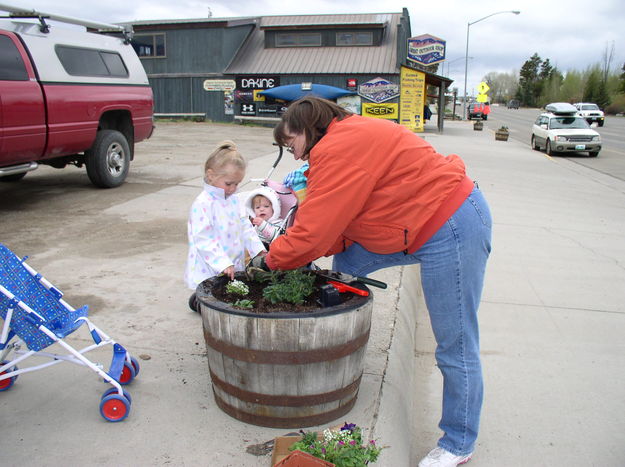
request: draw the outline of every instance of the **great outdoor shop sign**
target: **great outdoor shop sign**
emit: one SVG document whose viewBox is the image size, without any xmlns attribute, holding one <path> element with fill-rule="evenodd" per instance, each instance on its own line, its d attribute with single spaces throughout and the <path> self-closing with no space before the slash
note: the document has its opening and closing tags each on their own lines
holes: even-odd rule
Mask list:
<svg viewBox="0 0 625 467">
<path fill-rule="evenodd" d="M 428 34 L 425 34 L 408 39 L 408 60 L 427 66 L 441 62 L 445 60 L 445 55 L 446 41 Z"/>
<path fill-rule="evenodd" d="M 359 95 L 376 103 L 380 103 L 394 98 L 399 96 L 399 85 L 388 81 L 380 77 L 378 77 L 360 85 L 358 88 L 358 93 Z"/>
<path fill-rule="evenodd" d="M 362 103 L 362 115 L 376 118 L 391 119 L 398 119 L 398 103 L 384 103 L 380 104 L 372 103 Z"/>
</svg>

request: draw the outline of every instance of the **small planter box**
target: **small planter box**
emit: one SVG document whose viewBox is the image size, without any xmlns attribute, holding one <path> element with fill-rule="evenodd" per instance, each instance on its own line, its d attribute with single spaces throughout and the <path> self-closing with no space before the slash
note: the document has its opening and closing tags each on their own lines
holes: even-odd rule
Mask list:
<svg viewBox="0 0 625 467">
<path fill-rule="evenodd" d="M 473 127 L 475 131 L 482 131 L 483 129 L 483 122 L 479 121 L 475 121 Z"/>
<path fill-rule="evenodd" d="M 275 439 L 271 462 L 271 467 L 334 467 L 335 464 L 315 457 L 310 454 L 298 450 L 292 451 L 288 450 L 294 443 L 301 440 L 301 436 L 282 436 Z"/>
<path fill-rule="evenodd" d="M 497 131 L 495 134 L 495 139 L 498 141 L 506 141 L 508 140 L 509 132 L 507 131 Z"/>
</svg>

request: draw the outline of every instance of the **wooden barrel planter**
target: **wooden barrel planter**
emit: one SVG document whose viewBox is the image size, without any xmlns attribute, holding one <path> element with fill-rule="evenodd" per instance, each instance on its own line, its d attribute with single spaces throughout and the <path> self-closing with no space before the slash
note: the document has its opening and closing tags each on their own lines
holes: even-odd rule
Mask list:
<svg viewBox="0 0 625 467">
<path fill-rule="evenodd" d="M 495 134 L 495 137 L 496 141 L 506 141 L 508 140 L 509 132 L 507 131 L 498 130 Z"/>
<path fill-rule="evenodd" d="M 320 425 L 338 419 L 350 411 L 356 400 L 363 371 L 366 346 L 369 338 L 372 309 L 372 293 L 365 297 L 355 295 L 345 303 L 306 313 L 278 312 L 261 314 L 238 309 L 217 299 L 205 290 L 212 289 L 206 280 L 196 291 L 200 304 L 208 356 L 209 371 L 216 403 L 224 412 L 244 422 L 267 427 L 294 428 Z"/>
</svg>

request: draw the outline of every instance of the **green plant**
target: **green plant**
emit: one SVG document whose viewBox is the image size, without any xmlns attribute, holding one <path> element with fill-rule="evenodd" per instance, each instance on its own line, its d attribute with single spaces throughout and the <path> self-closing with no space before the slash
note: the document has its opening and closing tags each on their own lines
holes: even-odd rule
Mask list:
<svg viewBox="0 0 625 467">
<path fill-rule="evenodd" d="M 502 126 L 496 131 L 503 132 L 507 132 L 509 131 L 507 126 Z"/>
<path fill-rule="evenodd" d="M 372 440 L 365 444 L 363 444 L 361 428 L 353 424 L 346 423 L 339 431 L 326 429 L 323 433 L 323 437 L 319 439 L 316 432 L 306 432 L 300 431 L 302 434 L 302 439 L 294 444 L 289 448 L 291 451 L 298 450 L 308 453 L 316 457 L 327 461 L 333 463 L 338 467 L 363 467 L 377 460 L 381 451 L 385 447 L 380 447 Z"/>
<path fill-rule="evenodd" d="M 268 300 L 273 304 L 282 303 L 302 304 L 306 298 L 312 294 L 314 289 L 315 276 L 298 270 L 291 270 L 283 274 L 274 274 L 271 278 L 271 284 L 265 287 L 263 291 L 263 297 Z"/>
<path fill-rule="evenodd" d="M 254 306 L 254 302 L 253 300 L 243 299 L 239 299 L 234 302 L 232 306 L 245 309 L 252 309 Z"/>
<path fill-rule="evenodd" d="M 245 296 L 249 294 L 249 288 L 246 284 L 241 281 L 237 280 L 233 280 L 226 285 L 226 292 L 237 295 Z"/>
</svg>

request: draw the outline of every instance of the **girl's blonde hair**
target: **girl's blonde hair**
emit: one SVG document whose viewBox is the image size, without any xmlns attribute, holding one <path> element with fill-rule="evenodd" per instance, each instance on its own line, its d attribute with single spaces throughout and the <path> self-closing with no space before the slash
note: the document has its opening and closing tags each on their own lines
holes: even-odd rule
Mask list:
<svg viewBox="0 0 625 467">
<path fill-rule="evenodd" d="M 246 161 L 239 152 L 235 143 L 229 140 L 225 140 L 218 144 L 214 151 L 209 155 L 205 163 L 204 170 L 205 175 L 209 169 L 213 171 L 214 174 L 218 176 L 226 174 L 226 166 L 230 164 L 243 171 L 245 171 L 247 165 Z"/>
</svg>

